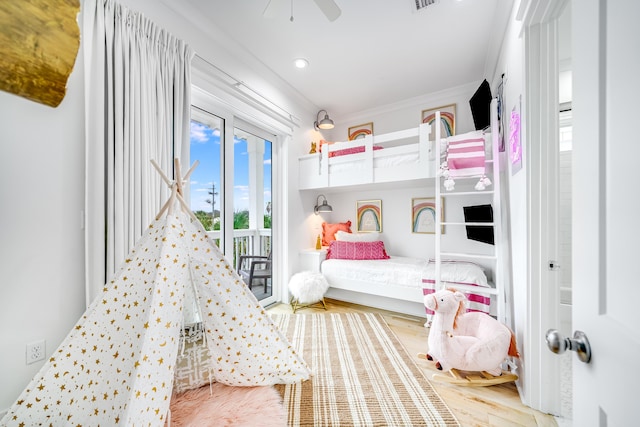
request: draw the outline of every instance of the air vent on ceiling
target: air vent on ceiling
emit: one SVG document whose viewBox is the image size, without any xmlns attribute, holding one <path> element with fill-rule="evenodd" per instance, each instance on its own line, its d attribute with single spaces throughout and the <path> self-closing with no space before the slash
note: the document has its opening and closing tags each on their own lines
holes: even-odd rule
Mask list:
<svg viewBox="0 0 640 427">
<path fill-rule="evenodd" d="M 439 0 L 412 0 L 412 3 L 414 11 L 420 11 L 426 9 L 428 6 L 433 5 L 439 2 Z"/>
</svg>

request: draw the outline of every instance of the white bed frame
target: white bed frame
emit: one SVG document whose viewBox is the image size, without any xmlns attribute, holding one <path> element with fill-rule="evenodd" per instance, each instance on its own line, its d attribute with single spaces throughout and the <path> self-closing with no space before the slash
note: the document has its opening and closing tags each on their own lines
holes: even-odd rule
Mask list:
<svg viewBox="0 0 640 427">
<path fill-rule="evenodd" d="M 384 284 L 343 277 L 334 277 L 330 275 L 325 277 L 330 286 L 326 293 L 325 297 L 357 304 L 425 318 L 427 317 L 423 301 L 422 288 L 412 288 L 405 285 L 388 283 Z M 313 251 L 314 257 L 313 265 L 307 265 L 313 271 L 322 273 L 322 263 L 326 257 L 327 250 Z"/>
<path fill-rule="evenodd" d="M 431 144 L 429 137 L 431 126 L 427 124 L 422 124 L 415 128 L 378 135 L 369 135 L 361 139 L 324 145 L 320 153 L 309 154 L 299 157 L 299 190 L 334 188 L 368 184 L 376 184 L 403 181 L 416 180 L 434 177 L 438 166 L 433 157 Z M 412 154 L 418 159 L 412 162 L 384 167 L 375 167 L 375 160 L 380 160 L 394 156 Z M 364 147 L 364 152 L 339 156 L 329 157 L 328 153 L 360 146 Z M 330 172 L 330 166 L 347 163 L 354 165 L 347 170 L 339 172 Z M 385 147 L 380 150 L 373 150 L 374 145 Z"/>
<path fill-rule="evenodd" d="M 379 135 L 369 135 L 361 139 L 324 145 L 321 152 L 299 157 L 299 189 L 303 190 L 348 187 L 375 184 L 405 182 L 435 178 L 441 162 L 436 162 L 436 153 L 440 153 L 429 140 L 431 129 L 430 124 L 422 124 L 415 128 Z M 347 278 L 328 279 L 330 287 L 325 297 L 427 318 L 423 301 L 422 288 L 419 293 L 400 284 L 378 284 Z M 413 154 L 417 160 L 392 166 L 377 167 L 375 160 L 404 154 Z M 339 156 L 329 157 L 329 152 L 364 146 L 364 152 Z M 350 168 L 344 168 L 337 172 L 331 171 L 330 165 L 350 164 Z M 381 145 L 384 149 L 374 150 L 374 145 Z M 321 268 L 319 264 L 316 268 L 321 272 Z M 321 255 L 320 263 L 325 259 Z M 477 291 L 476 287 L 468 289 Z"/>
<path fill-rule="evenodd" d="M 318 271 L 324 275 L 330 286 L 325 297 L 367 306 L 379 308 L 391 311 L 420 317 L 427 318 L 424 302 L 423 290 L 424 284 L 420 283 L 419 287 L 411 287 L 403 283 L 380 283 L 332 274 L 325 274 L 322 270 L 322 264 L 327 252 L 323 252 L 320 259 L 320 265 Z M 490 287 L 486 288 L 456 283 L 449 284 L 461 291 L 470 293 L 496 295 L 495 288 L 491 282 L 489 282 Z M 492 297 L 491 314 L 495 314 L 495 302 Z"/>
<path fill-rule="evenodd" d="M 390 284 L 383 285 L 343 278 L 338 281 L 329 281 L 330 287 L 326 293 L 325 297 L 361 305 L 378 308 L 419 317 L 426 318 L 426 310 L 423 301 L 422 288 L 417 292 L 409 292 L 414 290 L 409 289 L 405 286 Z"/>
</svg>

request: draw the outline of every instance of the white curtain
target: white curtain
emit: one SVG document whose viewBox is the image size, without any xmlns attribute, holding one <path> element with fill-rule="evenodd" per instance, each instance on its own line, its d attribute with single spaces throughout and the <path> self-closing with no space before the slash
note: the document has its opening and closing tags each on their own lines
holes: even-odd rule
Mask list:
<svg viewBox="0 0 640 427">
<path fill-rule="evenodd" d="M 141 15 L 111 0 L 84 0 L 83 5 L 83 48 L 85 63 L 86 183 L 85 235 L 86 253 L 87 305 L 91 302 L 123 262 L 137 240 L 152 221 L 170 193 L 150 162 L 154 159 L 169 177 L 173 177 L 173 157 L 179 157 L 183 165 L 187 165 L 189 157 L 189 122 L 192 49 L 186 44 Z"/>
</svg>

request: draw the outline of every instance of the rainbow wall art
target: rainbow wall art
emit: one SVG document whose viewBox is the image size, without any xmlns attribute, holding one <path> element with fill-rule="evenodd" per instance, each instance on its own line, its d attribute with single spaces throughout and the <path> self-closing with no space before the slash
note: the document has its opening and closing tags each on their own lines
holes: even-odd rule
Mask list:
<svg viewBox="0 0 640 427">
<path fill-rule="evenodd" d="M 358 201 L 356 208 L 356 224 L 358 232 L 382 232 L 381 213 L 381 201 L 377 201 Z"/>
</svg>

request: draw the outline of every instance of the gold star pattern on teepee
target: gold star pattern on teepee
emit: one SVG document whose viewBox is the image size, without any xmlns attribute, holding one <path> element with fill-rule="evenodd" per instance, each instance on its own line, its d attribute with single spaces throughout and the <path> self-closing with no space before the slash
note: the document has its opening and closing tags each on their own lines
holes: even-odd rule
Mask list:
<svg viewBox="0 0 640 427">
<path fill-rule="evenodd" d="M 230 385 L 264 385 L 302 381 L 309 377 L 310 371 L 266 313 L 186 206 L 182 196 L 182 179 L 172 183 L 162 174 L 164 181 L 172 188 L 172 196 L 140 239 L 110 283 L 105 286 L 102 295 L 95 300 L 0 422 L 3 426 L 38 425 L 164 425 L 170 402 L 181 333 L 186 320 L 194 317 L 193 311 L 199 312 L 209 357 L 207 362 L 215 380 Z M 180 168 L 176 161 L 176 176 L 180 177 Z"/>
</svg>

